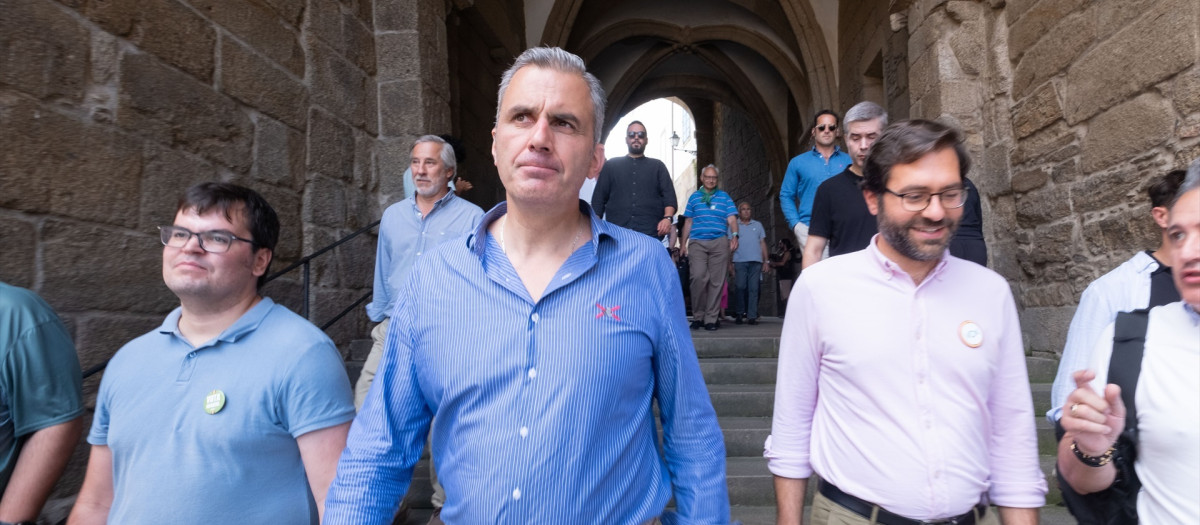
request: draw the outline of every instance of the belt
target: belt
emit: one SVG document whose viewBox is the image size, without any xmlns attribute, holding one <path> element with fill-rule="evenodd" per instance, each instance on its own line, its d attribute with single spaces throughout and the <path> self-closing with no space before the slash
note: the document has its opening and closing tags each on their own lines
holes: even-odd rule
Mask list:
<svg viewBox="0 0 1200 525">
<path fill-rule="evenodd" d="M 818 490 L 821 494 L 832 502 L 845 508 L 869 520 L 873 512 L 877 509 L 876 522 L 882 525 L 912 525 L 935 524 L 960 525 L 972 525 L 976 523 L 976 512 L 981 518 L 987 511 L 987 506 L 982 503 L 978 504 L 971 510 L 961 515 L 955 517 L 933 520 L 918 520 L 909 518 L 892 513 L 881 507 L 848 494 L 822 479 L 819 483 Z"/>
</svg>

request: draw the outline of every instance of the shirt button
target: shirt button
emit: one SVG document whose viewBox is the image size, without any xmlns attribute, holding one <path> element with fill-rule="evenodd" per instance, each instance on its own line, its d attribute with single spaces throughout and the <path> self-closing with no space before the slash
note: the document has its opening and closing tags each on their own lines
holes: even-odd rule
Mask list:
<svg viewBox="0 0 1200 525">
<path fill-rule="evenodd" d="M 535 367 L 528 370 L 528 376 L 531 380 L 532 379 L 536 378 L 537 374 Z"/>
<path fill-rule="evenodd" d="M 539 314 L 535 313 L 534 312 L 531 316 L 531 320 L 535 323 L 539 321 L 540 317 L 539 318 Z"/>
<path fill-rule="evenodd" d="M 527 437 L 527 436 L 529 432 L 527 427 L 521 427 L 519 432 L 521 437 L 523 438 Z"/>
<path fill-rule="evenodd" d="M 512 494 L 514 500 L 519 500 L 521 497 L 521 492 L 519 488 L 515 489 Z"/>
</svg>

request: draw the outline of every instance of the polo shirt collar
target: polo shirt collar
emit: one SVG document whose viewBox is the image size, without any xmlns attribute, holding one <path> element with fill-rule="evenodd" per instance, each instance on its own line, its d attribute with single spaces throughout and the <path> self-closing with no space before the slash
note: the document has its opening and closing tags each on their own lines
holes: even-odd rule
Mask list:
<svg viewBox="0 0 1200 525">
<path fill-rule="evenodd" d="M 872 259 L 878 267 L 885 275 L 888 280 L 901 276 L 906 278 L 906 282 L 912 282 L 911 276 L 898 264 L 891 260 L 879 250 L 877 243 L 881 235 L 877 233 L 871 239 L 868 245 L 867 249 Z M 947 252 L 943 252 L 942 256 L 934 267 L 922 282 L 927 282 L 932 279 L 936 279 L 940 280 L 943 276 L 944 270 L 947 264 Z"/>
<path fill-rule="evenodd" d="M 243 336 L 257 329 L 268 314 L 275 303 L 270 297 L 263 297 L 260 301 L 246 312 L 214 339 L 201 345 L 197 349 L 213 345 L 217 342 L 225 342 L 230 343 L 235 342 Z M 187 343 L 187 340 L 180 331 L 178 326 L 182 311 L 182 307 L 176 307 L 167 317 L 159 328 L 159 333 L 172 335 Z"/>
</svg>

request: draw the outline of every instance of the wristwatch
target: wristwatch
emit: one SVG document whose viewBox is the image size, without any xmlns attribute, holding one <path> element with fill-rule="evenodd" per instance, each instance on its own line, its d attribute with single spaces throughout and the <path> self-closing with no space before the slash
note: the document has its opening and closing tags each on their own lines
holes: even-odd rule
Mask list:
<svg viewBox="0 0 1200 525">
<path fill-rule="evenodd" d="M 671 216 L 665 216 L 664 215 L 663 220 L 671 220 L 674 218 Z"/>
<path fill-rule="evenodd" d="M 739 232 L 732 232 L 731 235 L 731 237 L 735 237 L 733 238 L 739 237 Z"/>
<path fill-rule="evenodd" d="M 0 521 L 0 525 L 37 525 L 35 521 L 8 522 L 4 521 Z"/>
</svg>

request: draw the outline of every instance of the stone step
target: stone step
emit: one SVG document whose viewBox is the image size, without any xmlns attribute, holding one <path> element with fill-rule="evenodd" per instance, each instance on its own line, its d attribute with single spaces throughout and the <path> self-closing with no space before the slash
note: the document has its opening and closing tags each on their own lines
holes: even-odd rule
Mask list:
<svg viewBox="0 0 1200 525">
<path fill-rule="evenodd" d="M 779 339 L 778 335 L 771 337 L 753 337 L 732 333 L 721 336 L 699 336 L 693 330 L 693 342 L 698 356 L 701 360 L 715 358 L 773 358 L 778 356 Z"/>
<path fill-rule="evenodd" d="M 1038 450 L 1039 455 L 1050 456 L 1055 456 L 1057 453 L 1057 442 L 1055 434 L 1055 425 L 1046 420 L 1045 416 L 1035 415 L 1035 427 L 1037 435 Z"/>
<path fill-rule="evenodd" d="M 723 417 L 718 418 L 724 437 L 727 457 L 762 457 L 764 441 L 771 432 L 772 419 L 768 417 Z"/>
<path fill-rule="evenodd" d="M 774 384 L 776 380 L 776 372 L 777 358 L 722 358 L 718 359 L 700 359 L 700 368 L 707 385 L 722 384 Z"/>
<path fill-rule="evenodd" d="M 735 523 L 739 522 L 743 525 L 776 525 L 776 508 L 773 503 L 769 506 L 731 506 L 731 521 Z M 806 506 L 805 511 L 805 521 L 807 524 L 808 509 Z"/>
<path fill-rule="evenodd" d="M 1027 373 L 1031 383 L 1053 383 L 1058 367 L 1058 360 L 1048 358 L 1030 357 L 1026 357 Z"/>
<path fill-rule="evenodd" d="M 770 384 L 716 384 L 708 386 L 711 401 L 718 417 L 771 417 L 774 407 L 774 398 L 775 386 Z"/>
<path fill-rule="evenodd" d="M 755 507 L 760 506 L 774 506 L 775 500 L 772 475 L 768 469 L 766 459 L 761 457 L 729 457 L 726 461 L 726 475 L 730 501 L 731 506 Z"/>
<path fill-rule="evenodd" d="M 1051 403 L 1051 393 L 1052 383 L 1033 383 L 1030 385 L 1032 396 L 1035 415 L 1044 419 L 1045 414 L 1049 410 Z"/>
</svg>

